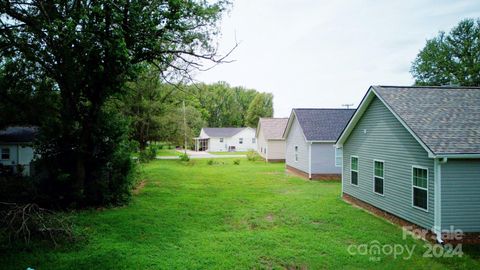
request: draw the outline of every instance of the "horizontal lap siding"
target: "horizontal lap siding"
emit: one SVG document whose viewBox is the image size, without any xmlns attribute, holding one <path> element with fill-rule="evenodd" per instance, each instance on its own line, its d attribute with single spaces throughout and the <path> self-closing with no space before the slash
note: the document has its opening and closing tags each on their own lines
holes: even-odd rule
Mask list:
<svg viewBox="0 0 480 270">
<path fill-rule="evenodd" d="M 266 157 L 264 153 L 265 150 L 264 150 L 267 146 L 267 141 L 265 140 L 264 133 L 262 128 L 260 128 L 258 132 L 257 141 L 257 151 L 263 158 L 267 158 Z"/>
<path fill-rule="evenodd" d="M 286 165 L 290 166 L 305 172 L 308 173 L 308 154 L 309 154 L 308 150 L 308 146 L 306 142 L 304 137 L 303 132 L 297 119 L 293 119 L 293 122 L 287 137 L 286 140 Z M 294 157 L 294 147 L 296 144 L 298 147 L 298 162 L 295 162 Z"/>
<path fill-rule="evenodd" d="M 441 208 L 442 212 L 442 229 L 449 229 L 451 225 L 456 229 L 460 229 L 466 232 L 480 232 L 480 159 L 468 160 L 459 160 L 449 159 L 446 163 L 441 165 L 442 179 L 442 204 Z"/>
<path fill-rule="evenodd" d="M 344 192 L 379 208 L 425 228 L 432 228 L 434 217 L 434 181 L 433 160 L 428 158 L 428 154 L 378 98 L 374 98 L 365 113 L 344 144 L 343 149 L 343 180 Z M 429 172 L 428 185 L 428 212 L 412 207 L 412 165 L 427 167 Z M 384 161 L 384 197 L 373 192 L 373 159 Z M 350 184 L 350 155 L 359 156 L 359 166 L 358 187 Z"/>
<path fill-rule="evenodd" d="M 285 159 L 285 147 L 286 149 L 285 141 L 281 140 L 269 140 L 268 143 L 267 153 L 268 155 L 268 159 L 275 159 L 273 160 Z"/>
<path fill-rule="evenodd" d="M 312 174 L 341 174 L 341 167 L 335 167 L 335 149 L 332 143 L 314 143 L 310 146 L 312 147 L 311 153 L 312 159 Z"/>
</svg>

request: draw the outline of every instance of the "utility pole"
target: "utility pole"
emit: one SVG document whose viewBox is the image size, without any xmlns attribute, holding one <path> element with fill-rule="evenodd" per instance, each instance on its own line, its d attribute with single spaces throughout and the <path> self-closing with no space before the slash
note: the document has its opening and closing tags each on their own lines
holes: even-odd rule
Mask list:
<svg viewBox="0 0 480 270">
<path fill-rule="evenodd" d="M 183 99 L 183 112 L 184 128 L 184 152 L 186 155 L 187 147 L 187 130 L 186 113 L 185 102 Z"/>
</svg>

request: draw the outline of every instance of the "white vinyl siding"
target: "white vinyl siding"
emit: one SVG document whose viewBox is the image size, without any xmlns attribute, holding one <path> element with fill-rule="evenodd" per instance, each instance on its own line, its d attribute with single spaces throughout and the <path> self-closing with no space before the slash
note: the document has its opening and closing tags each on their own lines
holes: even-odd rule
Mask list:
<svg viewBox="0 0 480 270">
<path fill-rule="evenodd" d="M 310 168 L 309 161 L 309 144 L 305 141 L 305 137 L 298 121 L 293 114 L 292 117 L 293 117 L 291 126 L 286 136 L 285 144 L 286 154 L 285 152 L 286 165 L 297 169 L 303 172 L 308 173 Z M 299 161 L 295 161 L 295 150 L 294 146 L 298 146 L 297 156 Z"/>
<path fill-rule="evenodd" d="M 342 167 L 343 153 L 343 148 L 337 148 L 336 146 L 335 151 L 335 166 L 338 167 Z"/>
</svg>

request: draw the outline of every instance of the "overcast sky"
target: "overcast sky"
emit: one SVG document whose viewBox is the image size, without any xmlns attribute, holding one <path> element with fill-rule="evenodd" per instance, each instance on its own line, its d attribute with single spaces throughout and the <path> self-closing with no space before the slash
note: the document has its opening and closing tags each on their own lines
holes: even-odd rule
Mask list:
<svg viewBox="0 0 480 270">
<path fill-rule="evenodd" d="M 414 81 L 409 72 L 411 63 L 428 38 L 436 36 L 440 30 L 448 31 L 462 19 L 470 17 L 480 17 L 480 0 L 425 1 L 421 0 L 380 1 L 358 0 L 328 1 L 314 0 L 236 0 L 231 10 L 221 23 L 222 36 L 219 42 L 220 47 L 224 52 L 238 41 L 240 45 L 229 58 L 235 62 L 218 66 L 211 70 L 195 75 L 196 80 L 207 82 L 225 81 L 234 86 L 243 86 L 274 94 L 274 117 L 288 117 L 291 109 L 304 107 L 317 108 L 338 108 L 344 104 L 351 103 L 357 106 L 370 85 L 411 85 Z"/>
</svg>

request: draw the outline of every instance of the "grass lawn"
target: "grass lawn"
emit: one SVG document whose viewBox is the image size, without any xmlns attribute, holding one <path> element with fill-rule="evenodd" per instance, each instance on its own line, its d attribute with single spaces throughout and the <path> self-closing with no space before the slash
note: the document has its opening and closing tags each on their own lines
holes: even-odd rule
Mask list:
<svg viewBox="0 0 480 270">
<path fill-rule="evenodd" d="M 247 155 L 248 152 L 209 152 L 210 154 L 219 155 Z"/>
<path fill-rule="evenodd" d="M 157 156 L 177 156 L 181 155 L 181 152 L 177 151 L 174 149 L 161 149 L 157 150 Z"/>
<path fill-rule="evenodd" d="M 29 267 L 36 269 L 337 269 L 343 268 L 358 269 L 368 268 L 389 269 L 442 269 L 449 268 L 480 269 L 480 251 L 470 249 L 460 258 L 423 258 L 425 242 L 410 238 L 402 241 L 402 229 L 346 203 L 339 197 L 341 188 L 340 183 L 307 181 L 284 173 L 284 164 L 251 163 L 242 158 L 240 165 L 233 165 L 233 159 L 223 159 L 223 164 L 207 165 L 206 160 L 194 160 L 186 164 L 176 160 L 153 161 L 142 169 L 141 176 L 145 181 L 145 186 L 133 199 L 130 205 L 111 209 L 81 211 L 75 214 L 75 220 L 86 239 L 74 245 L 55 249 L 35 247 L 26 251 L 0 251 L 0 269 L 25 269 Z M 372 259 L 369 255 L 350 255 L 347 248 L 351 245 L 369 244 L 376 240 L 381 244 L 400 244 L 415 248 L 412 257 L 408 260 L 390 255 L 382 254 Z"/>
<path fill-rule="evenodd" d="M 157 152 L 157 156 L 178 156 L 182 154 L 174 149 L 158 149 Z M 132 157 L 139 157 L 139 153 L 137 152 L 132 154 Z"/>
</svg>

